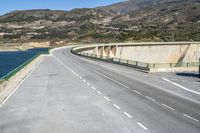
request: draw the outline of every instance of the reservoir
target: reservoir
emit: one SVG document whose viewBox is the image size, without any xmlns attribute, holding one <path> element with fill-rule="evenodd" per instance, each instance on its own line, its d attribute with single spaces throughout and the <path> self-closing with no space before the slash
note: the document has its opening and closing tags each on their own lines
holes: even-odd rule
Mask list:
<svg viewBox="0 0 200 133">
<path fill-rule="evenodd" d="M 19 66 L 33 57 L 41 52 L 47 52 L 48 50 L 48 48 L 33 48 L 35 49 L 31 49 L 24 51 L 0 51 L 0 78 L 1 78 Z"/>
</svg>

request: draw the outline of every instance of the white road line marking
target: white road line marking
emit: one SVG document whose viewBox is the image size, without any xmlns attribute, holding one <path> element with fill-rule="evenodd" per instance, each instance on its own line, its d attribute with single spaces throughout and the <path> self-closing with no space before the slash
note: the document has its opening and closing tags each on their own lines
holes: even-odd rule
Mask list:
<svg viewBox="0 0 200 133">
<path fill-rule="evenodd" d="M 138 122 L 136 123 L 145 130 L 149 129 L 142 124 L 143 123 Z"/>
<path fill-rule="evenodd" d="M 175 109 L 171 107 L 170 106 L 165 104 L 160 104 L 163 106 L 169 109 L 174 111 Z"/>
<path fill-rule="evenodd" d="M 144 97 L 154 102 L 156 101 L 154 98 L 147 96 Z"/>
<path fill-rule="evenodd" d="M 132 116 L 126 112 L 123 112 L 125 116 L 126 115 L 129 119 L 130 118 L 131 120 Z"/>
<path fill-rule="evenodd" d="M 96 90 L 96 88 L 94 87 L 91 88 L 94 90 Z"/>
<path fill-rule="evenodd" d="M 200 92 L 199 92 L 192 90 L 189 89 L 176 83 L 171 81 L 166 78 L 161 78 L 164 80 L 176 86 L 181 88 L 182 89 L 196 94 L 200 95 Z"/>
<path fill-rule="evenodd" d="M 80 58 L 78 59 L 84 60 L 88 62 L 95 63 L 93 64 L 101 65 L 101 66 L 111 70 L 114 70 L 120 72 L 131 74 L 133 72 L 123 71 L 125 70 L 120 70 L 116 68 L 113 68 L 106 66 L 99 62 L 97 62 L 90 60 L 82 58 Z M 106 65 L 108 65 L 107 63 Z"/>
<path fill-rule="evenodd" d="M 100 75 L 101 75 L 110 80 L 124 87 L 125 88 L 130 90 L 130 87 L 127 86 L 122 83 L 119 82 L 113 79 L 108 76 L 107 76 L 104 74 L 98 71 L 93 68 L 89 67 L 88 69 L 92 70 L 93 71 L 94 71 Z M 76 58 L 78 58 L 77 56 Z M 86 64 L 86 66 L 87 66 L 87 65 Z"/>
<path fill-rule="evenodd" d="M 55 56 L 54 57 L 55 59 L 66 68 L 71 71 L 71 72 L 77 76 L 79 76 L 79 75 L 67 66 L 59 59 Z M 85 80 L 82 81 L 87 82 Z"/>
<path fill-rule="evenodd" d="M 96 92 L 101 95 L 102 93 L 99 91 Z"/>
<path fill-rule="evenodd" d="M 104 99 L 107 99 L 105 100 L 110 101 L 110 99 L 105 96 L 104 95 Z"/>
<path fill-rule="evenodd" d="M 197 122 L 198 122 L 200 121 L 186 114 L 183 114 L 184 116 L 193 120 Z"/>
<path fill-rule="evenodd" d="M 82 77 L 79 77 L 79 79 L 82 79 Z"/>
<path fill-rule="evenodd" d="M 17 86 L 5 99 L 0 105 L 0 108 L 4 105 L 9 98 L 14 94 L 21 85 L 32 73 L 41 63 L 44 59 L 42 59 L 38 64 L 33 67 L 33 68 L 23 79 Z"/>
<path fill-rule="evenodd" d="M 85 82 L 87 81 L 83 79 L 82 81 Z"/>
<path fill-rule="evenodd" d="M 87 83 L 88 86 L 91 86 L 90 83 Z"/>
<path fill-rule="evenodd" d="M 135 90 L 131 90 L 137 94 L 141 95 L 141 92 Z"/>
<path fill-rule="evenodd" d="M 114 104 L 112 105 L 118 109 L 120 109 L 120 107 L 118 105 Z"/>
<path fill-rule="evenodd" d="M 91 68 L 89 69 L 91 69 L 97 73 L 101 75 L 114 82 L 124 87 L 125 88 L 130 90 L 130 87 L 127 86 L 109 77 L 102 73 L 95 70 Z"/>
</svg>

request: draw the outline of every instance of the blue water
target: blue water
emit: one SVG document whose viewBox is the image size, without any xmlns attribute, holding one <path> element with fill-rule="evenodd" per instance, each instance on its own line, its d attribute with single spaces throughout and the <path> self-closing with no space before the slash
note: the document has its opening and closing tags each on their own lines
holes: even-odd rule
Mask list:
<svg viewBox="0 0 200 133">
<path fill-rule="evenodd" d="M 0 78 L 2 77 L 19 66 L 23 63 L 27 61 L 28 60 L 33 57 L 40 52 L 45 52 L 49 50 L 46 48 L 38 48 L 36 49 L 30 49 L 26 51 L 18 51 L 0 52 Z"/>
</svg>

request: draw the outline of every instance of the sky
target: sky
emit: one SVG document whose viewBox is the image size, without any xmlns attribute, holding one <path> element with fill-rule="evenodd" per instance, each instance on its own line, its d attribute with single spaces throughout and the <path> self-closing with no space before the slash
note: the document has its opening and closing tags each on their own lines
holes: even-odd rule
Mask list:
<svg viewBox="0 0 200 133">
<path fill-rule="evenodd" d="M 38 9 L 44 9 L 61 10 L 70 10 L 76 8 L 90 8 L 100 6 L 107 5 L 123 1 L 125 0 L 0 0 L 0 15 L 2 15 L 11 11 L 18 10 Z"/>
</svg>

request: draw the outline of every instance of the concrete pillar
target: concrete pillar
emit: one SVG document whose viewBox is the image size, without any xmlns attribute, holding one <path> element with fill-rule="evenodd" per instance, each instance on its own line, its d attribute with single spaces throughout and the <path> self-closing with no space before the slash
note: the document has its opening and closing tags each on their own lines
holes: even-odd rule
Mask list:
<svg viewBox="0 0 200 133">
<path fill-rule="evenodd" d="M 98 47 L 95 47 L 93 50 L 93 54 L 98 55 Z"/>
<path fill-rule="evenodd" d="M 110 46 L 104 46 L 104 56 L 108 56 L 109 58 L 110 54 Z"/>
<path fill-rule="evenodd" d="M 110 48 L 110 57 L 116 57 L 117 49 L 117 45 L 111 45 Z"/>
<path fill-rule="evenodd" d="M 103 56 L 104 50 L 103 46 L 98 46 L 98 55 Z"/>
</svg>

